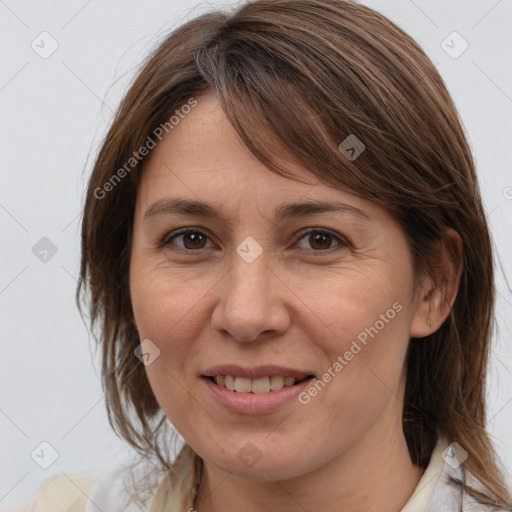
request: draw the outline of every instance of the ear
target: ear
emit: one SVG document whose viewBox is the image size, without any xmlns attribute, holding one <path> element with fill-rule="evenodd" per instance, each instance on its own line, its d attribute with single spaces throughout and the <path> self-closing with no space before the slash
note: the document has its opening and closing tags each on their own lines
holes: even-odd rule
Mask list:
<svg viewBox="0 0 512 512">
<path fill-rule="evenodd" d="M 438 243 L 433 258 L 434 263 L 430 271 L 430 275 L 425 276 L 420 283 L 419 295 L 417 301 L 416 309 L 412 318 L 410 336 L 416 338 L 426 337 L 438 330 L 448 316 L 457 296 L 463 265 L 462 261 L 463 247 L 460 235 L 451 228 L 446 228 L 443 237 Z"/>
</svg>

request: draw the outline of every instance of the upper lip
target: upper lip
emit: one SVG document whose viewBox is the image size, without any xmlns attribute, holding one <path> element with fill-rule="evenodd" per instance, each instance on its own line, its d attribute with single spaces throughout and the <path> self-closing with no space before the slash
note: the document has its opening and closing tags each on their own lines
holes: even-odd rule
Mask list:
<svg viewBox="0 0 512 512">
<path fill-rule="evenodd" d="M 250 368 L 246 368 L 233 364 L 225 364 L 206 369 L 203 373 L 203 376 L 212 377 L 220 375 L 228 375 L 238 377 L 243 377 L 251 379 L 255 379 L 267 376 L 289 376 L 294 377 L 298 380 L 301 380 L 313 374 L 313 372 L 307 371 L 303 371 L 286 367 L 271 365 L 263 365 Z"/>
</svg>

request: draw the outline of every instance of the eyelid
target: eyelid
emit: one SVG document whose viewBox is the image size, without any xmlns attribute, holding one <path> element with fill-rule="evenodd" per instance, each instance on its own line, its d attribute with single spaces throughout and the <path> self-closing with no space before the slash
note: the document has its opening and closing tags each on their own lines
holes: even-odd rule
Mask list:
<svg viewBox="0 0 512 512">
<path fill-rule="evenodd" d="M 170 232 L 165 234 L 161 239 L 159 244 L 159 248 L 164 248 L 168 245 L 172 245 L 171 240 L 190 233 L 199 233 L 206 237 L 207 239 L 211 241 L 211 236 L 208 235 L 203 228 L 185 227 Z M 199 252 L 199 250 L 195 251 L 188 249 L 184 249 L 177 246 L 177 250 L 185 251 L 189 253 L 195 252 Z"/>
<path fill-rule="evenodd" d="M 315 227 L 310 227 L 301 229 L 294 237 L 294 245 L 305 236 L 309 234 L 320 233 L 325 233 L 329 235 L 337 241 L 338 245 L 325 250 L 303 249 L 298 249 L 303 252 L 314 253 L 319 255 L 329 253 L 336 249 L 343 248 L 352 247 L 351 242 L 345 237 L 327 228 Z M 212 241 L 210 236 L 207 234 L 203 228 L 185 227 L 167 233 L 161 238 L 161 242 L 159 244 L 159 248 L 163 248 L 171 244 L 171 240 L 190 233 L 199 233 L 206 237 L 208 240 Z M 180 247 L 176 247 L 176 251 L 183 251 L 189 253 L 198 252 L 202 249 L 195 250 L 191 249 L 184 249 Z"/>
<path fill-rule="evenodd" d="M 312 250 L 301 249 L 299 250 L 319 255 L 330 253 L 341 248 L 353 247 L 352 246 L 351 242 L 345 237 L 331 230 L 326 228 L 316 227 L 308 227 L 310 228 L 305 228 L 297 233 L 294 244 L 301 240 L 305 236 L 309 234 L 319 233 L 323 233 L 327 234 L 333 238 L 338 242 L 338 245 L 324 250 L 318 250 L 310 249 Z"/>
</svg>

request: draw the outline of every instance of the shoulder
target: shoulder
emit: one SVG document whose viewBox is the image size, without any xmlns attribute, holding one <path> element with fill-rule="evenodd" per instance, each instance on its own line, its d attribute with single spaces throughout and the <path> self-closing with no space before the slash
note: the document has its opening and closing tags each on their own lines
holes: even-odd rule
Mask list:
<svg viewBox="0 0 512 512">
<path fill-rule="evenodd" d="M 185 444 L 173 464 L 172 470 L 167 473 L 160 483 L 156 491 L 150 507 L 149 512 L 159 512 L 162 510 L 185 510 L 190 511 L 194 510 L 194 502 L 201 477 L 202 465 L 202 461 L 189 445 Z"/>
<path fill-rule="evenodd" d="M 438 449 L 435 453 L 435 456 L 442 457 L 443 461 L 442 468 L 433 493 L 424 512 L 451 512 L 461 510 L 465 512 L 506 512 L 505 510 L 481 503 L 474 498 L 463 483 L 464 482 L 469 487 L 484 494 L 489 495 L 489 491 L 463 466 L 464 456 L 460 457 L 455 447 L 455 443 L 447 443 L 444 439 L 442 444 L 445 448 L 441 454 Z"/>
<path fill-rule="evenodd" d="M 154 465 L 146 461 L 135 467 L 123 465 L 97 473 L 80 473 L 68 474 L 63 472 L 52 476 L 43 482 L 28 508 L 28 512 L 96 512 L 100 510 L 107 512 L 158 512 L 162 510 L 191 510 L 200 478 L 202 462 L 189 446 L 185 445 L 173 464 L 172 470 L 164 474 L 159 471 L 154 471 Z M 141 501 L 134 499 L 135 494 Z"/>
<path fill-rule="evenodd" d="M 106 469 L 96 473 L 67 473 L 63 472 L 52 476 L 44 481 L 30 503 L 28 512 L 96 512 L 100 510 L 107 512 L 142 512 L 136 504 L 130 503 L 132 496 L 127 490 L 125 475 L 127 469 L 124 465 L 111 469 Z"/>
<path fill-rule="evenodd" d="M 76 473 L 72 474 L 60 473 L 52 476 L 45 480 L 36 493 L 29 505 L 29 512 L 84 512 L 87 503 L 88 497 L 97 481 L 97 475 L 93 473 Z"/>
</svg>

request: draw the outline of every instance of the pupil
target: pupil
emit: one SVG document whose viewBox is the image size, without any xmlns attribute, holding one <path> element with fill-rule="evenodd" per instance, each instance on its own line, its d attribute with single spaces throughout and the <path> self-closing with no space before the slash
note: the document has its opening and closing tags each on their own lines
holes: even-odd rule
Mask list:
<svg viewBox="0 0 512 512">
<path fill-rule="evenodd" d="M 316 233 L 316 234 L 311 235 L 312 242 L 311 244 L 314 248 L 316 244 L 321 246 L 321 247 L 318 248 L 322 249 L 329 248 L 330 244 L 330 238 L 331 238 L 329 234 Z M 327 247 L 322 246 L 323 245 L 322 242 L 326 243 L 325 242 L 327 239 Z"/>
<path fill-rule="evenodd" d="M 186 247 L 187 245 L 187 241 L 190 241 L 193 247 L 197 248 L 200 243 L 202 238 L 204 243 L 204 239 L 201 234 L 197 233 L 189 233 L 184 236 L 185 244 Z"/>
</svg>

